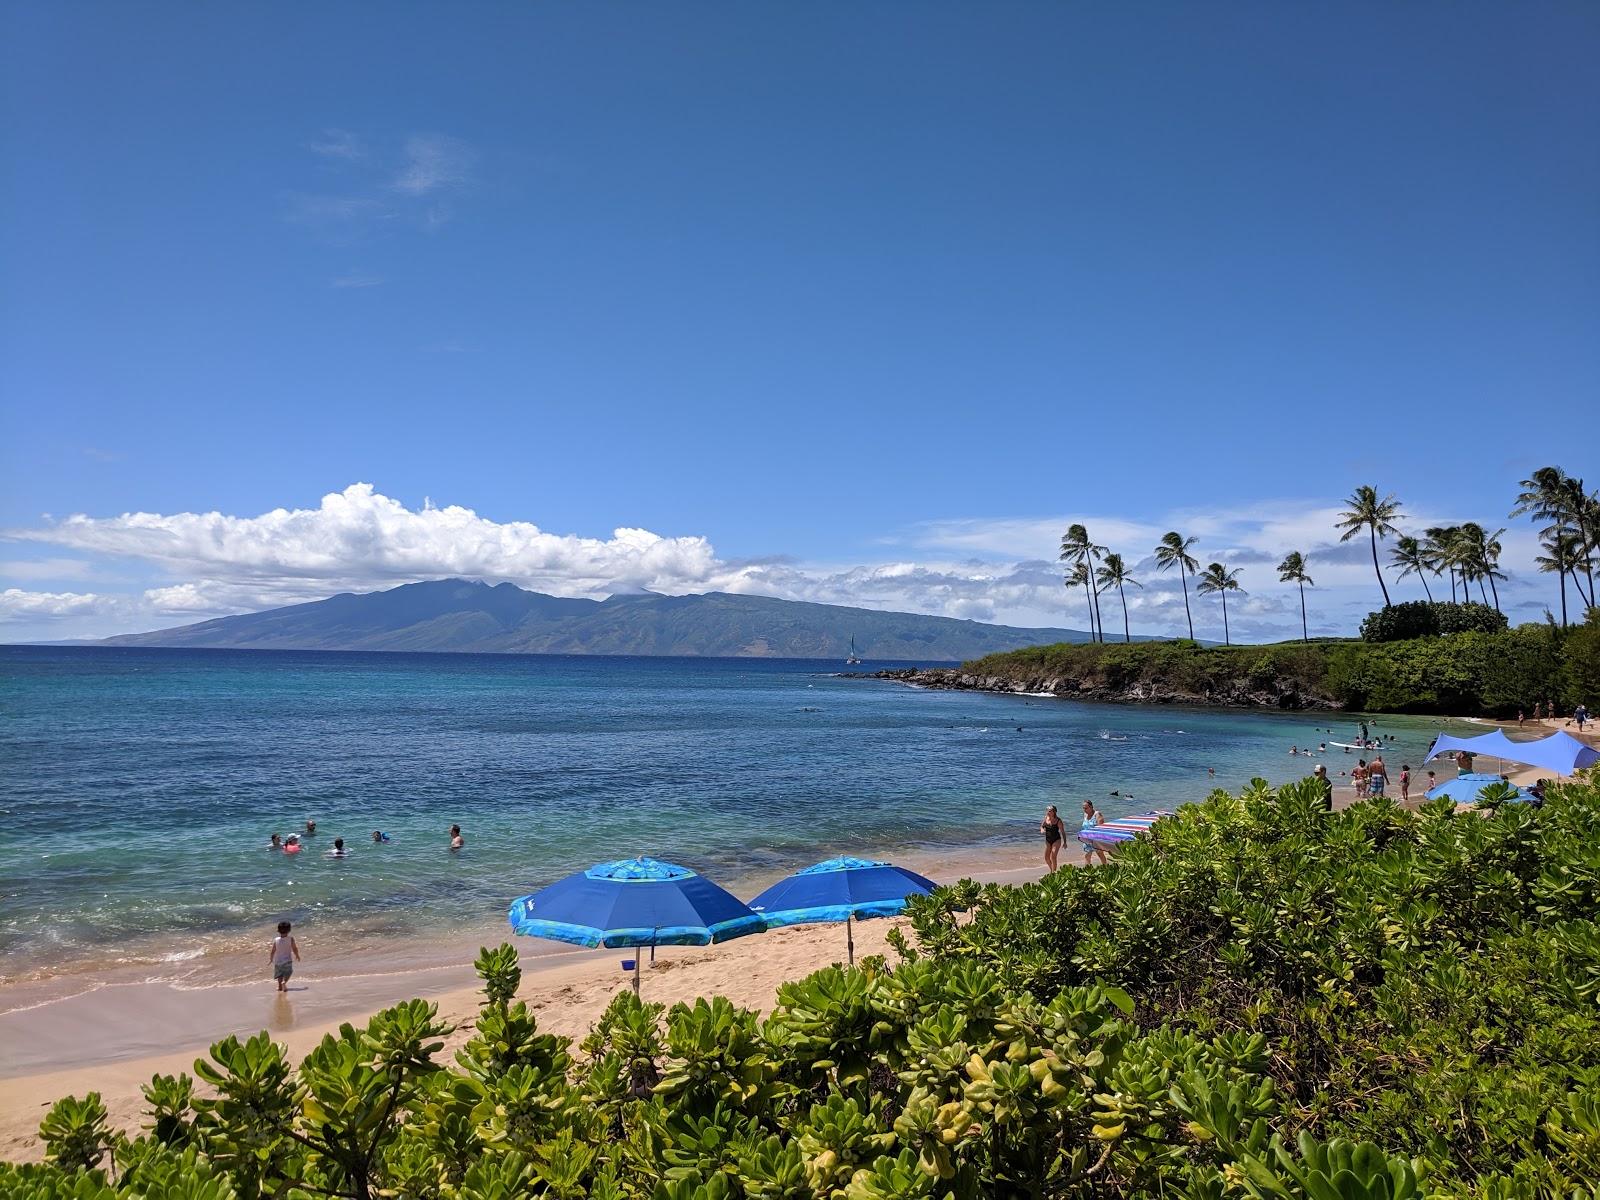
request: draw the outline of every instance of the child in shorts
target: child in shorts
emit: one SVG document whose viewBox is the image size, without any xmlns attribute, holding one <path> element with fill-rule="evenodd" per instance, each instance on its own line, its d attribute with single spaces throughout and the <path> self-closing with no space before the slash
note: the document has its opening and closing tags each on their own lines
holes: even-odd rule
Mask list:
<svg viewBox="0 0 1600 1200">
<path fill-rule="evenodd" d="M 300 960 L 300 953 L 294 938 L 290 935 L 291 923 L 287 921 L 280 921 L 277 927 L 278 935 L 273 941 L 269 949 L 269 958 L 272 964 L 274 978 L 279 992 L 286 992 L 288 981 L 292 975 L 294 962 Z"/>
</svg>

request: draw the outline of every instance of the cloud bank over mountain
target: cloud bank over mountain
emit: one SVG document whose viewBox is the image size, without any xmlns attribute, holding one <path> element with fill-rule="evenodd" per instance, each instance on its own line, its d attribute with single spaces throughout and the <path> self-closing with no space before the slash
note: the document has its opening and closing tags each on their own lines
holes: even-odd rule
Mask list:
<svg viewBox="0 0 1600 1200">
<path fill-rule="evenodd" d="M 0 563 L 0 581 L 19 584 L 0 591 L 0 635 L 8 640 L 94 636 L 165 626 L 427 579 L 461 577 L 508 583 L 558 596 L 597 598 L 640 590 L 675 595 L 716 591 L 1038 626 L 1088 624 L 1083 595 L 1065 590 L 1053 551 L 1067 522 L 1086 519 L 1095 540 L 1123 553 L 1142 586 L 1128 589 L 1129 621 L 1136 633 L 1171 635 L 1187 632 L 1179 578 L 1157 572 L 1148 551 L 1169 527 L 1197 537 L 1201 563 L 1217 559 L 1243 568 L 1245 595 L 1229 603 L 1235 636 L 1251 641 L 1298 634 L 1299 595 L 1277 581 L 1273 565 L 1291 548 L 1307 553 L 1317 588 L 1311 593 L 1312 633 L 1349 633 L 1377 598 L 1366 542 L 1337 543 L 1333 528 L 1337 506 L 1294 501 L 1226 511 L 1175 512 L 1156 522 L 1077 516 L 933 521 L 879 540 L 879 562 L 827 563 L 722 556 L 705 535 L 664 536 L 640 527 L 617 528 L 606 538 L 550 532 L 527 520 L 495 521 L 459 504 L 409 506 L 362 482 L 324 496 L 318 506 L 239 516 L 217 512 L 131 513 L 108 517 L 78 515 L 4 533 L 20 547 L 49 547 L 53 558 Z M 1505 538 L 1512 579 L 1501 590 L 1515 621 L 1538 616 L 1549 580 L 1528 579 L 1532 532 L 1514 528 Z M 1193 594 L 1189 598 L 1198 636 L 1216 636 L 1213 603 Z M 1100 604 L 1107 629 L 1121 632 L 1120 602 L 1106 594 Z M 1390 574 L 1396 599 L 1422 592 L 1414 579 L 1398 585 Z M 1407 526 L 1441 522 L 1447 514 L 1421 514 Z"/>
</svg>

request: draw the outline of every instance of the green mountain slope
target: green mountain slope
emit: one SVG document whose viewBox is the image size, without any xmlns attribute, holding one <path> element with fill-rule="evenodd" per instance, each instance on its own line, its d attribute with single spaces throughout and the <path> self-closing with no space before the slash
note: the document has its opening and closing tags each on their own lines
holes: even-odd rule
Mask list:
<svg viewBox="0 0 1600 1200">
<path fill-rule="evenodd" d="M 619 595 L 600 601 L 554 597 L 514 587 L 455 579 L 410 584 L 375 593 L 338 595 L 325 600 L 170 629 L 106 639 L 104 644 L 183 647 L 783 657 L 844 659 L 853 635 L 861 657 L 878 661 L 958 661 L 1045 642 L 1085 641 L 1086 633 L 1067 629 L 1024 629 L 955 619 L 720 593 L 683 596 Z"/>
</svg>

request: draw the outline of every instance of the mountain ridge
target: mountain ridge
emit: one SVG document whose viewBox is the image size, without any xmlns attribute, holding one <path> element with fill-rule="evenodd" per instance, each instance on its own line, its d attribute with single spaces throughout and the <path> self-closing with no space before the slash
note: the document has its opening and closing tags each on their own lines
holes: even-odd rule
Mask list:
<svg viewBox="0 0 1600 1200">
<path fill-rule="evenodd" d="M 619 593 L 600 600 L 549 596 L 510 584 L 443 578 L 367 593 L 343 593 L 321 600 L 142 633 L 117 635 L 90 645 L 307 650 L 350 650 L 738 657 L 844 658 L 853 635 L 861 657 L 876 661 L 961 661 L 991 653 L 1049 642 L 1088 641 L 1088 633 L 1073 629 L 1013 627 L 959 619 L 718 592 L 677 596 L 654 593 Z"/>
</svg>

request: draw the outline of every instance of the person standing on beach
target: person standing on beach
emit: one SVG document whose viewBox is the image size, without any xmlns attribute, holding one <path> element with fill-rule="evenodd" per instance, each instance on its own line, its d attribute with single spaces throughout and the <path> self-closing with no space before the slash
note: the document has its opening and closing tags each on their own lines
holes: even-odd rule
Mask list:
<svg viewBox="0 0 1600 1200">
<path fill-rule="evenodd" d="M 1328 776 L 1326 766 L 1319 763 L 1313 771 L 1313 777 L 1321 786 L 1323 794 L 1323 805 L 1326 810 L 1331 812 L 1333 808 L 1333 786 Z"/>
<path fill-rule="evenodd" d="M 1045 843 L 1045 861 L 1048 871 L 1053 873 L 1058 868 L 1058 858 L 1061 845 L 1064 839 L 1064 827 L 1055 805 L 1049 805 L 1046 810 L 1040 827 Z"/>
<path fill-rule="evenodd" d="M 1081 829 L 1085 831 L 1105 824 L 1105 818 L 1088 799 L 1083 802 L 1083 820 Z M 1108 861 L 1105 849 L 1097 843 L 1084 840 L 1079 836 L 1084 849 L 1085 866 L 1091 865 L 1093 856 L 1098 856 L 1101 865 L 1107 865 Z"/>
<path fill-rule="evenodd" d="M 300 954 L 297 944 L 291 934 L 291 923 L 287 921 L 279 921 L 277 928 L 278 934 L 269 947 L 269 957 L 273 970 L 273 977 L 277 984 L 277 990 L 281 993 L 287 991 L 287 984 L 293 972 L 294 963 L 300 959 Z"/>
<path fill-rule="evenodd" d="M 1399 777 L 1399 783 L 1402 803 L 1409 801 L 1410 770 L 1408 764 L 1402 764 L 1401 773 Z"/>
</svg>

